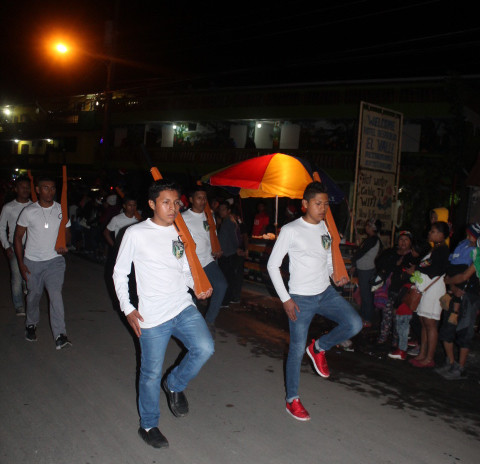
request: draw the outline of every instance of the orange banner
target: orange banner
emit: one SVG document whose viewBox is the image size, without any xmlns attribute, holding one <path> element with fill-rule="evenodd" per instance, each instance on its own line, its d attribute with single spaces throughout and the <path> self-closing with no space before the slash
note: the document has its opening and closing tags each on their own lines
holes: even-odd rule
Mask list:
<svg viewBox="0 0 480 464">
<path fill-rule="evenodd" d="M 332 214 L 330 208 L 327 211 L 325 220 L 327 227 L 332 239 L 332 255 L 333 267 L 334 271 L 333 274 L 333 278 L 334 282 L 340 281 L 342 277 L 349 278 L 342 255 L 340 249 L 340 237 Z M 314 181 L 321 182 L 320 176 L 317 172 L 313 172 L 313 177 Z"/>
<path fill-rule="evenodd" d="M 30 170 L 28 170 L 27 173 L 30 180 L 31 192 L 31 197 L 33 202 L 35 202 L 37 201 L 37 197 L 35 189 L 34 180 Z"/>
<path fill-rule="evenodd" d="M 204 210 L 209 226 L 209 231 L 211 243 L 212 253 L 215 254 L 221 252 L 221 248 L 218 237 L 216 231 L 216 224 L 214 220 L 213 213 L 209 205 L 208 200 Z"/>
<path fill-rule="evenodd" d="M 68 185 L 67 170 L 65 164 L 62 168 L 62 183 L 61 206 L 62 217 L 55 246 L 55 250 L 66 248 L 66 225 L 69 219 L 68 215 L 67 194 Z"/>
</svg>

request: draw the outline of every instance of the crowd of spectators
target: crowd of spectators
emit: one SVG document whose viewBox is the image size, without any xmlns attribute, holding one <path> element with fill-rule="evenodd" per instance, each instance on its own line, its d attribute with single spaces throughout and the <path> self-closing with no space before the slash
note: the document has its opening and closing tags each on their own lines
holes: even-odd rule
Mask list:
<svg viewBox="0 0 480 464">
<path fill-rule="evenodd" d="M 466 224 L 464 239 L 457 244 L 450 244 L 452 233 L 446 208 L 438 208 L 430 212 L 430 223 L 425 237 L 414 237 L 409 230 L 399 231 L 395 247 L 382 250 L 372 228 L 376 228 L 372 219 L 367 223 L 368 237 L 359 247 L 353 258 L 352 276 L 357 278 L 361 297 L 357 303 L 364 322 L 364 330 L 368 330 L 377 335 L 375 343 L 377 350 L 387 350 L 389 359 L 407 361 L 415 368 L 432 368 L 445 379 L 452 380 L 465 379 L 467 358 L 472 345 L 480 312 L 480 223 Z M 373 264 L 373 269 L 367 274 L 370 265 L 364 270 L 357 265 L 365 256 L 370 258 L 367 264 Z M 414 305 L 410 297 L 413 288 L 422 293 L 420 300 Z M 445 361 L 439 363 L 438 352 L 442 347 L 445 355 Z"/>
</svg>

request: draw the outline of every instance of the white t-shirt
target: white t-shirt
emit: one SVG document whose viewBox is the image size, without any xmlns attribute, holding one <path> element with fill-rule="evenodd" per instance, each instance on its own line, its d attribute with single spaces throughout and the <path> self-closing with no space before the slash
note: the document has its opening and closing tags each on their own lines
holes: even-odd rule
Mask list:
<svg viewBox="0 0 480 464">
<path fill-rule="evenodd" d="M 60 256 L 55 250 L 55 246 L 62 217 L 61 207 L 59 203 L 53 202 L 52 206 L 47 208 L 43 208 L 36 202 L 24 208 L 18 217 L 17 224 L 27 228 L 27 237 L 25 249 L 25 257 L 32 261 L 46 261 Z M 68 221 L 66 227 L 70 227 L 70 221 Z"/>
<path fill-rule="evenodd" d="M 135 275 L 139 300 L 138 309 L 144 321 L 139 324 L 143 329 L 157 326 L 173 318 L 188 306 L 193 304 L 192 298 L 187 287 L 193 288 L 193 281 L 183 245 L 173 224 L 167 227 L 155 224 L 151 218 L 127 228 L 118 253 L 113 275 L 115 287 L 122 311 L 127 315 L 135 309 L 129 301 L 128 276 L 131 271 L 131 262 L 135 267 Z"/>
<path fill-rule="evenodd" d="M 24 208 L 32 203 L 30 199 L 25 203 L 21 203 L 14 199 L 14 200 L 5 204 L 2 209 L 0 216 L 0 238 L 2 246 L 6 249 L 10 247 L 13 242 L 15 229 L 18 217 L 21 212 Z M 24 235 L 23 240 L 24 244 L 26 237 Z M 7 228 L 8 230 L 8 236 L 7 233 Z"/>
<path fill-rule="evenodd" d="M 182 216 L 196 245 L 196 253 L 203 268 L 215 260 L 212 255 L 212 251 L 208 221 L 204 212 L 200 213 L 196 213 L 190 209 L 182 213 Z"/>
<path fill-rule="evenodd" d="M 282 302 L 290 300 L 290 294 L 307 295 L 316 295 L 322 293 L 330 284 L 330 277 L 333 271 L 331 248 L 331 238 L 323 220 L 318 224 L 307 223 L 302 217 L 282 227 L 267 264 L 268 272 L 277 293 Z M 289 293 L 286 289 L 279 269 L 287 252 L 289 257 L 289 266 L 290 278 L 288 283 Z"/>
<path fill-rule="evenodd" d="M 124 212 L 123 212 L 111 218 L 106 228 L 114 233 L 116 238 L 121 229 L 125 227 L 138 222 L 137 218 L 134 216 L 131 218 L 127 217 Z"/>
</svg>

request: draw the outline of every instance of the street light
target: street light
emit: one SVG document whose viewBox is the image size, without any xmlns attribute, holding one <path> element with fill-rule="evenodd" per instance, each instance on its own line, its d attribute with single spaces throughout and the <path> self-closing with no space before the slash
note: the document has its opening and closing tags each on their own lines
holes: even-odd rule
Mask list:
<svg viewBox="0 0 480 464">
<path fill-rule="evenodd" d="M 110 109 L 112 96 L 111 87 L 113 61 L 122 61 L 108 55 L 93 53 L 81 48 L 66 44 L 63 42 L 55 42 L 53 45 L 53 50 L 58 54 L 66 56 L 70 53 L 87 56 L 96 59 L 103 61 L 106 65 L 107 69 L 106 83 L 104 91 L 104 116 L 101 140 L 103 162 L 107 161 L 110 149 Z"/>
<path fill-rule="evenodd" d="M 63 54 L 68 52 L 68 48 L 65 44 L 61 43 L 57 43 L 59 44 L 56 44 L 55 49 L 57 52 Z"/>
</svg>

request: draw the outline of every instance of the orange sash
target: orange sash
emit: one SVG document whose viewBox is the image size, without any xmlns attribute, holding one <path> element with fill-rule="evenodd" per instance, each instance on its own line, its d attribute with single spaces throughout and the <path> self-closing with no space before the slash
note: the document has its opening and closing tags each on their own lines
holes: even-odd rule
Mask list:
<svg viewBox="0 0 480 464">
<path fill-rule="evenodd" d="M 209 205 L 208 200 L 204 210 L 209 226 L 209 231 L 211 243 L 212 253 L 215 254 L 221 252 L 221 248 L 218 237 L 216 231 L 216 225 L 213 217 L 213 213 Z"/>
<path fill-rule="evenodd" d="M 214 220 L 213 213 L 207 200 L 204 211 L 209 225 L 209 230 L 212 252 L 214 254 L 219 253 L 222 251 L 216 231 L 216 225 Z M 197 181 L 197 185 L 201 185 L 201 181 Z"/>
<path fill-rule="evenodd" d="M 30 170 L 28 170 L 27 173 L 30 180 L 31 192 L 32 201 L 35 202 L 37 201 L 37 197 L 35 189 L 34 180 Z"/>
<path fill-rule="evenodd" d="M 62 217 L 55 246 L 55 250 L 62 248 L 66 248 L 66 225 L 68 221 L 67 191 L 67 172 L 66 167 L 67 166 L 63 165 L 62 170 L 62 182 L 61 207 Z"/>
<path fill-rule="evenodd" d="M 345 265 L 343 258 L 340 251 L 340 237 L 330 209 L 330 207 L 327 211 L 325 220 L 327 227 L 332 239 L 332 243 L 331 247 L 332 251 L 333 273 L 333 278 L 334 282 L 340 281 L 342 277 L 346 277 L 349 281 L 349 277 Z M 314 181 L 321 182 L 320 176 L 317 172 L 313 172 L 313 177 Z"/>
<path fill-rule="evenodd" d="M 196 245 L 181 214 L 180 213 L 176 216 L 174 224 L 178 232 L 180 238 L 184 245 L 186 255 L 190 268 L 194 283 L 194 290 L 197 295 L 213 288 L 209 281 L 195 251 L 196 249 Z M 162 179 L 162 176 L 157 167 L 152 167 L 150 171 L 154 180 L 156 181 Z"/>
</svg>

